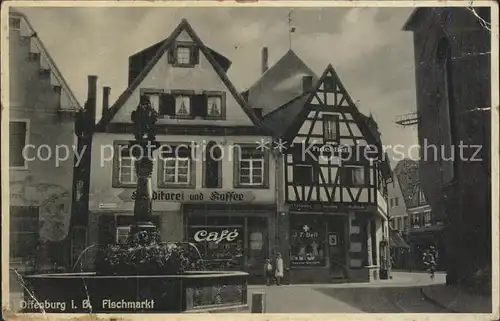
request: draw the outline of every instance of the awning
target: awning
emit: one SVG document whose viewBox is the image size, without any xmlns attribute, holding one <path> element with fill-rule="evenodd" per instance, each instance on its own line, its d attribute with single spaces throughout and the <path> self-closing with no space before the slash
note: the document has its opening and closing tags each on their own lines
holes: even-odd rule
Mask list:
<svg viewBox="0 0 500 321">
<path fill-rule="evenodd" d="M 402 237 L 396 231 L 392 230 L 390 230 L 390 239 L 389 241 L 390 247 L 397 248 L 410 248 L 410 247 Z"/>
</svg>

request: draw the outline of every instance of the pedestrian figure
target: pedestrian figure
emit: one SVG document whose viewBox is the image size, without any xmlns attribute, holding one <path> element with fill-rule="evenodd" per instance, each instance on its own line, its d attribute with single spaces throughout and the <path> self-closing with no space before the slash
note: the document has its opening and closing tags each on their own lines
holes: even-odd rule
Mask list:
<svg viewBox="0 0 500 321">
<path fill-rule="evenodd" d="M 284 276 L 284 267 L 283 260 L 280 253 L 277 253 L 276 256 L 276 260 L 275 273 L 276 283 L 279 287 L 280 283 L 281 278 Z"/>
<path fill-rule="evenodd" d="M 266 259 L 266 262 L 264 266 L 264 272 L 266 280 L 266 284 L 267 286 L 271 285 L 271 282 L 273 278 L 273 268 L 271 262 L 270 258 Z"/>
<path fill-rule="evenodd" d="M 430 249 L 427 249 L 424 253 L 423 258 L 423 262 L 427 268 L 428 273 L 429 272 L 431 279 L 434 279 L 436 263 L 435 260 L 434 253 L 432 253 Z"/>
</svg>

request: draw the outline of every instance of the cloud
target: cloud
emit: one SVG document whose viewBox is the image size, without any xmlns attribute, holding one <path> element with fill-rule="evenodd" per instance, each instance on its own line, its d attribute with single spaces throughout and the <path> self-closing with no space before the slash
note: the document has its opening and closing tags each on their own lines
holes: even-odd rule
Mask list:
<svg viewBox="0 0 500 321">
<path fill-rule="evenodd" d="M 60 8 L 41 7 L 18 9 L 26 13 L 80 102 L 86 101 L 87 76 L 93 74 L 98 75 L 100 84 L 111 87 L 111 103 L 126 89 L 128 76 L 128 57 L 133 54 L 167 37 L 184 17 L 188 20 L 205 44 L 226 56 L 233 62 L 228 75 L 238 89 L 242 91 L 256 81 L 260 75 L 260 51 L 263 46 L 269 47 L 269 65 L 273 64 L 289 49 L 288 16 L 289 8 L 184 8 L 180 7 L 158 8 Z M 394 124 L 393 117 L 415 109 L 412 41 L 410 33 L 401 31 L 402 26 L 410 13 L 412 8 L 297 8 L 293 11 L 292 25 L 297 29 L 292 36 L 292 48 L 316 74 L 321 74 L 330 62 L 340 75 L 342 81 L 355 101 L 359 99 L 363 113 L 372 111 L 377 118 L 384 140 L 391 142 L 412 143 L 416 141 L 416 128 L 401 129 Z"/>
</svg>

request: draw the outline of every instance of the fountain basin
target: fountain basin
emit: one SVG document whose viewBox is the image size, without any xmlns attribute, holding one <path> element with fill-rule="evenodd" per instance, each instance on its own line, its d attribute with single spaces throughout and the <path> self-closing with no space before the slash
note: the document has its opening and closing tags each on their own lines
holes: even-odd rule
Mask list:
<svg viewBox="0 0 500 321">
<path fill-rule="evenodd" d="M 24 313 L 40 313 L 42 306 L 46 313 L 170 313 L 197 312 L 233 312 L 247 309 L 247 287 L 248 273 L 240 272 L 229 272 L 193 271 L 178 275 L 98 275 L 94 273 L 70 273 L 42 274 L 25 276 L 24 279 L 29 290 L 25 290 L 24 297 L 21 307 Z"/>
</svg>

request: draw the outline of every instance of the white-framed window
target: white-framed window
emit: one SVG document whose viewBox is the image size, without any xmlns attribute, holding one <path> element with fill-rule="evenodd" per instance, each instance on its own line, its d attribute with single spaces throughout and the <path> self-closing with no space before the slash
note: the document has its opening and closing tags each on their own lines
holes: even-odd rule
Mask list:
<svg viewBox="0 0 500 321">
<path fill-rule="evenodd" d="M 207 99 L 207 115 L 211 117 L 220 117 L 222 114 L 222 98 L 219 96 L 208 96 Z"/>
<path fill-rule="evenodd" d="M 264 178 L 264 158 L 242 158 L 240 162 L 240 170 L 239 181 L 240 185 L 250 186 L 257 185 L 262 185 Z"/>
<path fill-rule="evenodd" d="M 164 164 L 163 179 L 163 184 L 171 184 L 188 185 L 190 184 L 191 166 L 191 159 L 188 157 L 168 157 L 163 160 Z"/>
<path fill-rule="evenodd" d="M 12 169 L 28 169 L 28 163 L 26 159 L 23 154 L 23 151 L 26 145 L 29 144 L 29 120 L 13 120 L 9 122 L 9 167 Z"/>
<path fill-rule="evenodd" d="M 135 158 L 131 154 L 130 150 L 128 146 L 122 145 L 118 147 L 118 175 L 117 180 L 119 185 L 135 185 L 137 182 L 137 177 L 135 165 Z"/>
<path fill-rule="evenodd" d="M 191 49 L 190 47 L 178 46 L 176 52 L 176 62 L 179 64 L 184 64 L 186 65 L 191 63 Z"/>
<path fill-rule="evenodd" d="M 338 138 L 339 131 L 338 124 L 339 120 L 338 116 L 334 115 L 324 115 L 322 120 L 323 124 L 323 132 L 324 140 L 327 142 L 337 142 L 339 137 Z"/>
<path fill-rule="evenodd" d="M 240 186 L 260 186 L 264 184 L 264 171 L 265 157 L 264 153 L 257 151 L 258 150 L 243 149 L 239 160 L 238 177 L 238 182 Z"/>
<path fill-rule="evenodd" d="M 130 226 L 118 226 L 116 229 L 116 243 L 121 244 L 126 244 L 128 238 L 130 234 Z"/>
<path fill-rule="evenodd" d="M 186 95 L 177 95 L 175 98 L 175 115 L 178 116 L 187 116 L 191 115 L 191 97 Z"/>
</svg>

